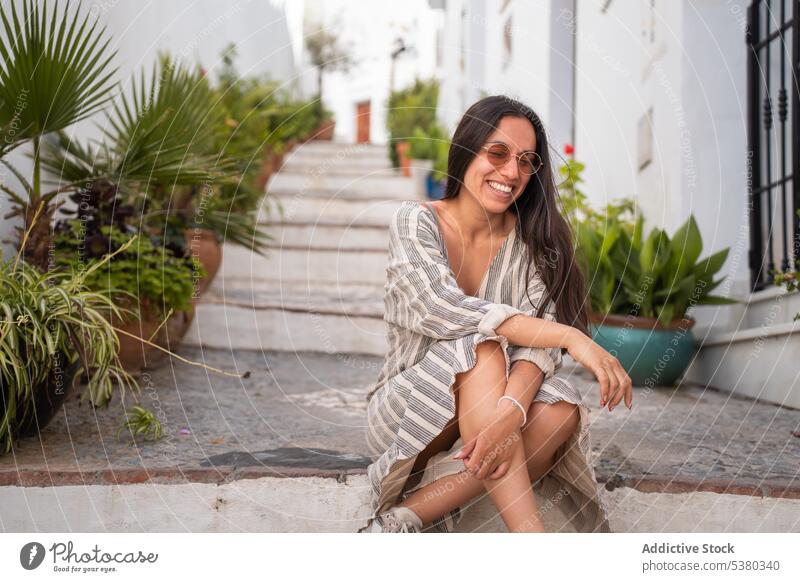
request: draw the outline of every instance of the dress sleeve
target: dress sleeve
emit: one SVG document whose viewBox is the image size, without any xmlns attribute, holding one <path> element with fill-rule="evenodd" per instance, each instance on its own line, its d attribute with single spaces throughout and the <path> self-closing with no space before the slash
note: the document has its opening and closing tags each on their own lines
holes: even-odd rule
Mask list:
<svg viewBox="0 0 800 582">
<path fill-rule="evenodd" d="M 512 364 L 518 360 L 526 360 L 535 364 L 543 371 L 544 380 L 550 379 L 561 367 L 562 363 L 561 347 L 549 348 L 537 348 L 513 346 L 510 349 L 510 360 Z M 527 292 L 522 296 L 521 304 L 524 314 L 535 317 L 538 311 L 538 306 L 546 293 L 546 285 L 535 271 L 528 285 Z M 544 320 L 557 322 L 555 304 L 552 299 L 542 315 Z"/>
<path fill-rule="evenodd" d="M 478 332 L 488 336 L 496 335 L 495 328 L 512 316 L 523 312 L 510 305 L 492 303 L 477 297 L 466 295 L 456 282 L 434 229 L 438 229 L 432 218 L 425 214 L 420 204 L 412 201 L 403 203 L 394 215 L 389 227 L 389 257 L 385 290 L 385 321 L 436 339 L 455 339 Z"/>
</svg>

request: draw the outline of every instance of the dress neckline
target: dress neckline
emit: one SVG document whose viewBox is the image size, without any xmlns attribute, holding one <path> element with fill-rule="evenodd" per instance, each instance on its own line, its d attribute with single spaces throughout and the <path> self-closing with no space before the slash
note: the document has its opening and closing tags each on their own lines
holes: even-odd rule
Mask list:
<svg viewBox="0 0 800 582">
<path fill-rule="evenodd" d="M 504 251 L 512 239 L 516 237 L 519 220 L 518 217 L 512 231 L 508 234 L 490 262 L 483 275 L 478 290 L 478 296 L 483 293 L 489 274 L 492 270 L 496 262 L 505 254 Z M 423 202 L 424 206 L 432 216 L 437 227 L 439 238 L 440 246 L 454 280 L 458 281 L 451 265 L 447 251 L 444 235 L 439 220 L 437 212 L 429 202 Z"/>
</svg>

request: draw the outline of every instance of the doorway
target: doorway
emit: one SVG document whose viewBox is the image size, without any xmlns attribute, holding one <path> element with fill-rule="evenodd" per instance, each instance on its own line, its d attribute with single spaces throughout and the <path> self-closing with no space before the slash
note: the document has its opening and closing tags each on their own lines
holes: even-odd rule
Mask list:
<svg viewBox="0 0 800 582">
<path fill-rule="evenodd" d="M 366 143 L 370 142 L 370 129 L 371 107 L 370 101 L 364 101 L 356 103 L 356 143 Z"/>
</svg>

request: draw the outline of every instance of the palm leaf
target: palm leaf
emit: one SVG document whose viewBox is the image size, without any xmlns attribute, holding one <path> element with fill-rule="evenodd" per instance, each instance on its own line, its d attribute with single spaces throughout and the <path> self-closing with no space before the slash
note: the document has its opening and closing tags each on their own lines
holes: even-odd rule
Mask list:
<svg viewBox="0 0 800 582">
<path fill-rule="evenodd" d="M 49 11 L 47 1 L 25 0 L 21 2 L 13 0 L 10 10 L 0 11 L 2 30 L 0 37 L 0 127 L 14 127 L 13 139 L 0 143 L 0 157 L 22 142 L 69 126 L 91 115 L 101 108 L 110 97 L 114 84 L 110 79 L 117 70 L 109 65 L 116 52 L 108 50 L 110 38 L 96 20 L 90 23 L 90 17 L 79 8 L 71 10 L 67 4 L 60 11 L 58 3 Z M 22 4 L 22 15 L 19 14 L 18 4 Z"/>
</svg>

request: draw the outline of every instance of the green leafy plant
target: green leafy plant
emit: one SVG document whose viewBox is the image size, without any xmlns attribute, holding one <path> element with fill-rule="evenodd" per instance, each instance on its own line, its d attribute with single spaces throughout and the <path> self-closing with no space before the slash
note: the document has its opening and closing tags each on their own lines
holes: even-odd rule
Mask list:
<svg viewBox="0 0 800 582">
<path fill-rule="evenodd" d="M 577 186 L 581 181 L 582 164 L 572 161 L 560 170 L 565 179 L 560 189 L 562 202 L 576 235 L 577 243 L 577 259 L 587 280 L 592 310 L 599 315 L 616 314 L 655 318 L 665 327 L 673 320 L 683 318 L 691 305 L 731 304 L 737 301 L 710 294 L 724 279 L 713 280 L 724 264 L 730 249 L 725 249 L 701 260 L 702 238 L 694 217 L 690 216 L 671 238 L 662 229 L 654 228 L 647 237 L 643 237 L 643 217 L 635 215 L 633 201 L 624 199 L 606 206 L 605 213 L 594 210 Z"/>
<path fill-rule="evenodd" d="M 46 270 L 50 236 L 50 223 L 54 210 L 53 201 L 59 189 L 46 192 L 42 187 L 41 146 L 43 137 L 68 127 L 100 110 L 109 101 L 114 84 L 111 79 L 116 70 L 110 65 L 115 52 L 109 50 L 110 38 L 86 12 L 79 9 L 71 16 L 65 2 L 61 11 L 56 3 L 51 11 L 47 2 L 34 0 L 11 1 L 9 10 L 4 6 L 0 16 L 5 35 L 0 35 L 0 129 L 3 135 L 0 145 L 0 162 L 14 174 L 22 185 L 22 193 L 0 184 L 0 189 L 10 197 L 13 209 L 6 217 L 23 216 L 23 224 L 18 230 L 18 235 L 28 232 L 23 250 L 26 260 Z M 7 154 L 25 144 L 31 144 L 33 161 L 31 179 L 27 179 L 7 158 Z M 41 215 L 37 222 L 32 219 L 37 210 Z"/>
<path fill-rule="evenodd" d="M 154 441 L 163 437 L 163 425 L 152 412 L 137 405 L 132 407 L 131 412 L 127 415 L 126 420 L 118 429 L 116 435 L 119 441 L 121 431 L 128 430 L 134 440 L 140 435 L 143 435 L 144 439 Z"/>
<path fill-rule="evenodd" d="M 308 138 L 321 121 L 319 110 L 313 101 L 295 98 L 278 83 L 264 76 L 242 78 L 235 67 L 236 45 L 229 45 L 221 55 L 223 64 L 217 85 L 213 88 L 216 99 L 215 106 L 221 113 L 214 118 L 219 120 L 214 136 L 216 151 L 236 163 L 236 180 L 220 184 L 217 195 L 211 198 L 204 212 L 204 222 L 228 240 L 259 251 L 272 237 L 258 225 L 258 210 L 264 194 L 264 184 L 259 181 L 263 161 L 267 156 L 283 154 L 294 141 Z"/>
<path fill-rule="evenodd" d="M 796 269 L 789 269 L 785 271 L 775 270 L 772 273 L 774 285 L 786 288 L 787 292 L 793 292 L 800 289 L 800 271 Z M 800 321 L 800 312 L 798 312 L 793 319 L 795 321 Z M 796 211 L 799 217 L 800 215 L 800 208 Z"/>
<path fill-rule="evenodd" d="M 436 80 L 425 80 L 417 79 L 411 86 L 401 90 L 392 92 L 388 98 L 386 123 L 389 134 L 389 153 L 393 164 L 396 168 L 399 164 L 394 144 L 402 140 L 411 140 L 418 128 L 426 136 L 431 134 L 436 123 L 436 111 L 438 98 L 439 86 Z"/>
<path fill-rule="evenodd" d="M 124 392 L 126 387 L 139 388 L 135 380 L 121 368 L 117 356 L 119 345 L 117 336 L 106 314 L 122 317 L 123 311 L 105 294 L 90 290 L 85 280 L 106 263 L 107 257 L 81 273 L 52 271 L 44 274 L 17 255 L 16 259 L 0 264 L 0 309 L 2 320 L 0 324 L 0 388 L 2 392 L 2 417 L 0 421 L 0 450 L 7 454 L 12 448 L 18 429 L 31 419 L 37 394 L 50 381 L 59 366 L 68 367 L 77 362 L 77 376 L 86 375 L 88 381 L 80 400 L 88 397 L 93 406 L 108 405 L 116 386 Z M 62 358 L 66 360 L 64 366 L 58 361 Z"/>
<path fill-rule="evenodd" d="M 99 253 L 123 249 L 101 267 L 93 270 L 85 278 L 85 285 L 94 291 L 103 292 L 124 303 L 130 303 L 132 299 L 161 316 L 172 310 L 190 310 L 193 291 L 193 277 L 199 278 L 205 275 L 203 268 L 190 259 L 176 256 L 168 249 L 162 246 L 154 246 L 149 237 L 123 232 L 104 225 L 86 245 L 86 233 L 82 230 L 84 222 L 73 220 L 62 225 L 55 239 L 57 262 L 59 266 L 77 271 L 83 268 L 92 269 Z M 76 256 L 71 250 L 84 246 L 87 257 Z M 135 238 L 135 244 L 128 244 Z"/>
<path fill-rule="evenodd" d="M 444 129 L 436 123 L 429 127 L 427 131 L 419 127 L 415 128 L 412 138 L 410 141 L 409 157 L 413 159 L 419 159 L 432 160 L 434 163 L 433 168 L 434 180 L 444 180 L 447 176 L 447 160 L 449 152 L 450 141 Z"/>
</svg>

